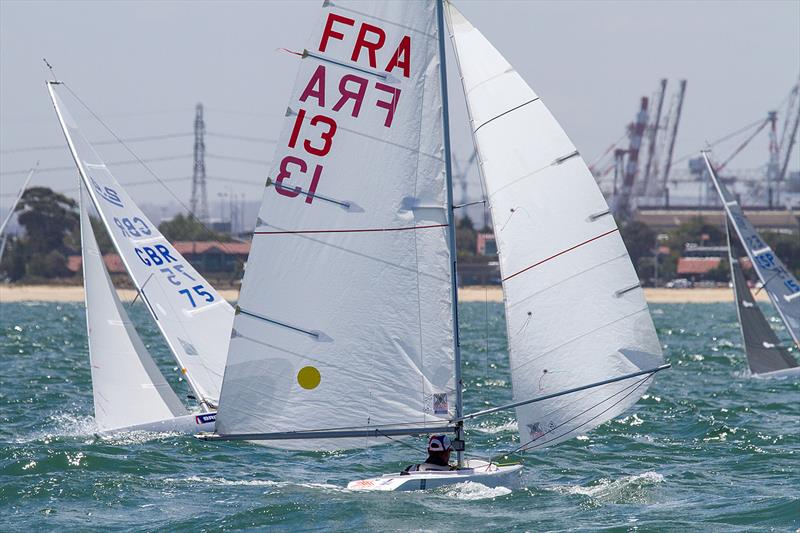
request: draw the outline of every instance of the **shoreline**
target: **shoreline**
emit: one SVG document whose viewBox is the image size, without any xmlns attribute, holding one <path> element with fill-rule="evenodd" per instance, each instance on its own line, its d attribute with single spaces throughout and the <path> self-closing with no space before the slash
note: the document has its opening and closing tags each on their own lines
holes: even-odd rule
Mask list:
<svg viewBox="0 0 800 533">
<path fill-rule="evenodd" d="M 79 285 L 71 286 L 45 285 L 0 285 L 0 303 L 23 302 L 82 302 L 84 298 L 83 287 Z M 644 288 L 647 303 L 722 303 L 733 302 L 733 294 L 731 288 L 715 288 L 670 289 L 662 288 Z M 467 286 L 459 289 L 459 302 L 503 302 L 503 297 L 501 286 Z M 238 289 L 222 289 L 217 292 L 230 302 L 238 299 Z M 119 289 L 118 293 L 122 301 L 130 301 L 135 297 L 136 291 L 132 289 Z M 763 291 L 756 295 L 757 301 L 769 301 L 767 294 Z"/>
</svg>

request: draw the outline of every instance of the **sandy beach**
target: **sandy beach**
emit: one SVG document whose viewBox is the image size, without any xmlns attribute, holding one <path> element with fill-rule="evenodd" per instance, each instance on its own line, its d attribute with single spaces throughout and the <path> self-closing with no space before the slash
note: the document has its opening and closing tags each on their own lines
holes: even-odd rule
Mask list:
<svg viewBox="0 0 800 533">
<path fill-rule="evenodd" d="M 83 301 L 83 286 L 19 285 L 0 285 L 0 303 L 28 301 L 77 302 Z M 649 303 L 703 303 L 732 302 L 733 295 L 731 290 L 727 288 L 705 288 L 683 289 L 645 288 L 645 295 Z M 499 286 L 470 286 L 459 289 L 459 300 L 465 302 L 501 302 L 503 298 L 502 291 Z M 238 289 L 224 289 L 217 292 L 229 301 L 235 301 L 238 297 Z M 130 301 L 135 297 L 136 291 L 122 288 L 119 292 L 122 301 Z M 755 297 L 760 301 L 768 301 L 767 295 L 763 291 Z"/>
</svg>

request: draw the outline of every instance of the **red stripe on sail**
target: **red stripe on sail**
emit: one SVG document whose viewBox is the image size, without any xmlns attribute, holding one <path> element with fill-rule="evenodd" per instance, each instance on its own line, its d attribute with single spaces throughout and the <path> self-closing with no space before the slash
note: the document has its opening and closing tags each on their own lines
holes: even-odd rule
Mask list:
<svg viewBox="0 0 800 533">
<path fill-rule="evenodd" d="M 502 281 L 506 281 L 537 266 L 557 257 L 576 249 L 584 245 L 599 239 L 619 230 L 616 228 L 607 232 L 587 240 L 557 253 L 551 256 L 529 266 L 503 279 Z"/>
</svg>

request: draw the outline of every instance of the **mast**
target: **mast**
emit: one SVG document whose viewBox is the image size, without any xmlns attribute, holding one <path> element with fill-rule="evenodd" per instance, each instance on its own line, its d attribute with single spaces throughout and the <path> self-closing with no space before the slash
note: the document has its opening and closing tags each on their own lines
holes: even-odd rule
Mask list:
<svg viewBox="0 0 800 533">
<path fill-rule="evenodd" d="M 443 135 L 447 200 L 448 227 L 449 235 L 448 241 L 451 258 L 451 265 L 452 318 L 454 331 L 454 354 L 456 394 L 455 417 L 457 421 L 456 436 L 456 441 L 463 441 L 462 395 L 461 360 L 459 332 L 458 301 L 457 262 L 455 213 L 453 205 L 453 189 L 449 121 L 446 56 L 443 0 L 437 0 L 436 7 L 440 63 L 440 82 L 442 102 Z M 463 457 L 463 450 L 457 449 L 457 456 L 458 466 L 462 465 Z M 455 448 L 463 448 L 459 445 Z"/>
</svg>

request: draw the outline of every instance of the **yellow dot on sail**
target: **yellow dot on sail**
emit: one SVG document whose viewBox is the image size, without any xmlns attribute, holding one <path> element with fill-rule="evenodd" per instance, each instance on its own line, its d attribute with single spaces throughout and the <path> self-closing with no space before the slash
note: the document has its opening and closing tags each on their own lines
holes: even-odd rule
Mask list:
<svg viewBox="0 0 800 533">
<path fill-rule="evenodd" d="M 301 368 L 297 375 L 298 384 L 303 388 L 309 390 L 316 388 L 319 384 L 321 380 L 321 376 L 319 370 L 312 366 L 308 366 Z"/>
</svg>

